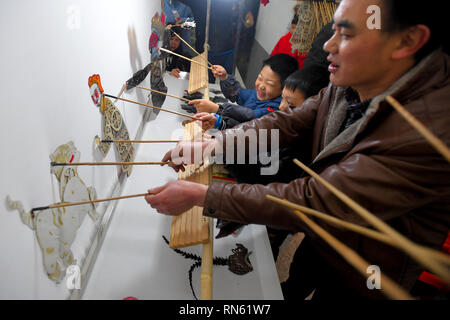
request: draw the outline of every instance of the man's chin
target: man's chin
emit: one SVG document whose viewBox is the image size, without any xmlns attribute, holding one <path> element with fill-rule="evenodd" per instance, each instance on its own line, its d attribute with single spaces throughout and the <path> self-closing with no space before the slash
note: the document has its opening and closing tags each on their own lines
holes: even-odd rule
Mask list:
<svg viewBox="0 0 450 320">
<path fill-rule="evenodd" d="M 340 78 L 335 76 L 334 74 L 330 74 L 330 82 L 335 86 L 340 87 L 344 87 L 349 86 L 351 85 L 347 82 L 349 81 L 344 81 L 344 80 Z"/>
</svg>

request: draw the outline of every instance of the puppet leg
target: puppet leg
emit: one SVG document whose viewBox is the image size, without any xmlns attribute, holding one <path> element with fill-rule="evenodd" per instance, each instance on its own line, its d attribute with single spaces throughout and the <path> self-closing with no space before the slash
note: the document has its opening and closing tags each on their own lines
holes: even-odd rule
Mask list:
<svg viewBox="0 0 450 320">
<path fill-rule="evenodd" d="M 10 209 L 15 209 L 19 211 L 21 218 L 22 222 L 25 224 L 31 228 L 29 229 L 35 230 L 35 226 L 33 217 L 30 212 L 26 213 L 21 202 L 19 201 L 12 201 L 9 195 L 6 198 L 6 200 L 7 204 Z"/>
</svg>

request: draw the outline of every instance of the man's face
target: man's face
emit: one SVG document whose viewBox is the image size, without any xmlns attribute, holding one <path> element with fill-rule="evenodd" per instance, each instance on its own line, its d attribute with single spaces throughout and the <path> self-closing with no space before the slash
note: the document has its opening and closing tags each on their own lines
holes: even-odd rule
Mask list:
<svg viewBox="0 0 450 320">
<path fill-rule="evenodd" d="M 329 69 L 330 73 L 330 81 L 337 86 L 350 86 L 357 90 L 370 88 L 380 86 L 384 81 L 392 63 L 393 41 L 389 35 L 378 29 L 369 29 L 367 25 L 367 21 L 371 15 L 366 12 L 369 5 L 378 5 L 381 9 L 381 15 L 385 14 L 381 1 L 373 0 L 343 0 L 339 6 L 335 14 L 333 28 L 335 32 L 333 36 L 324 45 L 324 50 L 329 52 L 328 59 L 330 63 Z"/>
<path fill-rule="evenodd" d="M 288 108 L 293 108 L 301 106 L 305 100 L 303 93 L 299 90 L 292 91 L 292 90 L 287 88 L 283 88 L 282 95 L 282 101 L 281 101 L 279 109 L 283 111 L 287 109 Z"/>
<path fill-rule="evenodd" d="M 281 94 L 281 81 L 279 75 L 272 70 L 269 65 L 265 65 L 262 69 L 255 82 L 255 87 L 257 94 L 257 98 L 262 101 L 267 100 L 273 99 L 279 97 Z"/>
</svg>

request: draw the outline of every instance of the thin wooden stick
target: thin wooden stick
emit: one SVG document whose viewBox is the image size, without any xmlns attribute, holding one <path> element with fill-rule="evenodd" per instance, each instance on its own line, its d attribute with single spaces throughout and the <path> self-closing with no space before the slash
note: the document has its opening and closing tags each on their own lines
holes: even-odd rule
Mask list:
<svg viewBox="0 0 450 320">
<path fill-rule="evenodd" d="M 101 140 L 101 142 L 106 143 L 177 143 L 181 141 L 182 140 Z"/>
<path fill-rule="evenodd" d="M 409 112 L 395 99 L 391 96 L 387 96 L 386 99 L 389 104 L 400 113 L 401 116 L 422 135 L 450 164 L 450 151 L 449 147 L 445 145 L 445 143 L 436 136 Z"/>
<path fill-rule="evenodd" d="M 449 270 L 434 260 L 431 259 L 411 241 L 399 233 L 390 226 L 361 206 L 349 197 L 330 184 L 308 167 L 298 160 L 294 158 L 294 162 L 305 171 L 327 188 L 331 192 L 359 215 L 380 231 L 391 237 L 392 241 L 396 241 L 398 246 L 399 246 L 412 257 L 437 275 L 444 279 L 446 282 L 450 283 L 450 275 Z"/>
<path fill-rule="evenodd" d="M 209 69 L 211 70 L 215 70 L 213 68 L 198 62 L 194 60 L 181 55 L 173 52 L 169 50 L 163 48 L 159 48 L 159 50 L 161 50 L 165 52 L 169 53 L 182 58 L 192 62 Z"/>
<path fill-rule="evenodd" d="M 333 248 L 350 264 L 361 273 L 364 277 L 368 277 L 367 271 L 370 264 L 366 261 L 353 250 L 334 237 L 298 210 L 296 210 L 296 214 L 301 218 L 303 222 L 307 225 Z M 382 289 L 386 296 L 393 299 L 400 300 L 413 300 L 413 298 L 402 288 L 388 277 L 381 273 L 380 275 L 381 279 L 380 280 Z"/>
<path fill-rule="evenodd" d="M 123 93 L 124 93 L 128 86 L 128 82 L 125 82 L 125 83 L 122 87 L 120 92 L 119 93 L 117 97 L 121 97 Z M 115 103 L 117 102 L 117 98 L 114 102 Z"/>
<path fill-rule="evenodd" d="M 141 197 L 146 196 L 151 194 L 149 193 L 141 193 L 143 194 L 138 194 L 122 196 L 100 199 L 83 201 L 79 202 L 65 203 L 58 203 L 43 207 L 39 207 L 31 209 L 31 213 L 33 213 L 36 211 L 40 211 L 50 209 L 80 205 L 103 202 L 108 201 L 124 199 L 130 198 Z"/>
<path fill-rule="evenodd" d="M 270 195 L 266 195 L 266 198 L 277 203 L 284 205 L 293 209 L 302 211 L 302 212 L 313 216 L 340 227 L 360 234 L 384 243 L 401 249 L 401 247 L 388 236 L 380 232 L 354 224 L 313 209 L 293 203 L 287 200 L 278 198 Z M 415 244 L 420 248 L 420 249 L 426 251 L 430 257 L 448 265 L 450 265 L 450 256 L 438 251 Z"/>
<path fill-rule="evenodd" d="M 166 112 L 189 118 L 194 120 L 198 120 L 196 117 L 181 113 L 169 110 L 154 106 L 146 104 L 131 100 L 117 97 L 107 94 L 103 94 L 103 96 L 109 97 L 115 99 L 121 100 L 123 101 L 132 103 L 140 105 L 146 107 L 155 109 Z"/>
<path fill-rule="evenodd" d="M 135 86 L 138 88 L 153 92 L 167 96 L 175 98 L 186 102 L 190 102 L 191 100 L 184 98 L 173 95 L 159 91 L 152 89 L 141 86 Z"/>
<path fill-rule="evenodd" d="M 284 205 L 291 208 L 295 210 L 300 210 L 305 213 L 333 224 L 340 227 L 347 229 L 387 244 L 393 245 L 391 238 L 384 234 L 374 230 L 370 229 L 345 221 L 315 210 L 296 204 L 284 199 L 280 199 L 276 197 L 270 195 L 266 195 L 266 198 L 277 203 Z"/>
<path fill-rule="evenodd" d="M 171 162 L 89 162 L 69 163 L 65 163 L 51 162 L 51 166 L 97 166 L 118 165 L 166 165 L 170 163 Z"/>
<path fill-rule="evenodd" d="M 187 42 L 180 36 L 175 32 L 171 30 L 172 33 L 176 36 L 182 41 L 191 49 L 198 55 L 200 55 L 200 53 L 199 53 Z M 207 59 L 202 56 L 202 58 L 206 63 L 212 67 L 214 65 L 207 60 Z"/>
</svg>

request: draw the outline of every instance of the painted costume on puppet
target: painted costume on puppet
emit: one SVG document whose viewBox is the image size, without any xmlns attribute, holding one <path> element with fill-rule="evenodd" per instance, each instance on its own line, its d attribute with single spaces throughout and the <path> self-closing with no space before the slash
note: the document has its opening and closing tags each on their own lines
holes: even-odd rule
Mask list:
<svg viewBox="0 0 450 320">
<path fill-rule="evenodd" d="M 166 53 L 160 51 L 159 48 L 169 49 L 170 30 L 164 28 L 165 15 L 156 13 L 152 19 L 152 24 L 151 28 L 152 32 L 149 39 L 149 50 L 151 58 L 151 62 L 144 68 L 136 72 L 127 82 L 127 91 L 135 87 L 145 80 L 149 72 L 151 73 L 150 82 L 151 89 L 166 93 L 168 89 L 164 83 L 162 75 L 165 70 L 164 60 L 166 56 Z M 152 105 L 161 108 L 166 98 L 165 95 L 155 93 L 151 93 Z M 154 109 L 153 112 L 158 115 L 159 110 Z"/>
<path fill-rule="evenodd" d="M 152 19 L 152 33 L 149 40 L 149 49 L 151 57 L 151 76 L 150 83 L 152 89 L 162 92 L 167 93 L 167 88 L 163 80 L 163 74 L 165 71 L 165 60 L 167 53 L 160 51 L 159 48 L 169 49 L 170 47 L 169 43 L 170 39 L 170 30 L 164 28 L 165 20 L 165 16 L 163 12 L 160 17 L 157 12 Z M 161 108 L 167 96 L 159 94 L 153 93 L 151 96 L 153 105 Z M 157 115 L 160 110 L 154 110 Z"/>
<path fill-rule="evenodd" d="M 71 251 L 71 246 L 76 236 L 77 231 L 82 223 L 87 213 L 94 222 L 99 218 L 93 203 L 89 204 L 69 207 L 44 210 L 36 213 L 26 212 L 23 208 L 21 201 L 12 201 L 8 195 L 6 199 L 9 209 L 17 209 L 21 216 L 22 222 L 27 225 L 33 230 L 35 230 L 37 239 L 42 251 L 44 267 L 49 278 L 54 281 L 59 282 L 64 278 L 66 268 L 76 262 Z M 59 184 L 59 191 L 61 203 L 87 201 L 96 199 L 96 190 L 92 187 L 88 188 L 78 175 L 77 166 L 67 166 L 63 167 L 52 167 L 51 172 L 57 177 Z M 79 161 L 80 153 L 76 148 L 72 141 L 69 143 L 59 146 L 54 153 L 49 156 L 52 161 L 70 163 Z"/>
<path fill-rule="evenodd" d="M 91 97 L 95 105 L 100 108 L 100 111 L 103 116 L 103 140 L 130 140 L 128 131 L 124 121 L 118 108 L 114 106 L 111 100 L 103 96 L 103 90 L 100 77 L 98 74 L 90 76 L 88 81 Z M 118 152 L 121 162 L 132 162 L 134 158 L 134 149 L 132 143 L 114 143 Z M 100 138 L 97 135 L 95 138 L 97 146 L 104 157 L 107 155 L 111 146 L 111 142 L 101 142 Z M 132 166 L 122 165 L 121 167 L 123 172 L 130 176 L 132 168 Z"/>
</svg>

